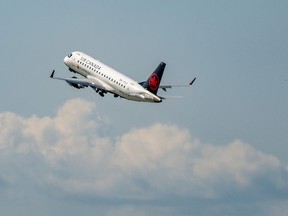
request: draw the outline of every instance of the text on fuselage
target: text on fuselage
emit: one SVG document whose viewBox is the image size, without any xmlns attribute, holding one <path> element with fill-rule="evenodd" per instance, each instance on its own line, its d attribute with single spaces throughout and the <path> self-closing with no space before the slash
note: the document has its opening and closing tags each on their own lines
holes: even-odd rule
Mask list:
<svg viewBox="0 0 288 216">
<path fill-rule="evenodd" d="M 101 69 L 101 65 L 100 67 L 99 65 L 94 63 L 88 59 L 87 59 L 83 57 L 81 57 L 80 61 L 83 61 L 84 63 L 89 65 L 93 67 L 97 70 L 100 70 Z"/>
</svg>

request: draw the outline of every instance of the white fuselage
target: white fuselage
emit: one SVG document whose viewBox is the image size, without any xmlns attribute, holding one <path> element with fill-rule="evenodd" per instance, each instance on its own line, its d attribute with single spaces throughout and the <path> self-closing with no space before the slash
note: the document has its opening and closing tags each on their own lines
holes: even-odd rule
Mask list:
<svg viewBox="0 0 288 216">
<path fill-rule="evenodd" d="M 108 92 L 118 95 L 129 100 L 148 102 L 154 102 L 158 103 L 162 101 L 158 96 L 150 92 L 144 88 L 137 82 L 121 73 L 117 71 L 97 60 L 91 57 L 86 54 L 77 51 L 72 53 L 71 55 L 65 57 L 64 60 L 65 65 L 71 70 L 96 83 Z"/>
</svg>

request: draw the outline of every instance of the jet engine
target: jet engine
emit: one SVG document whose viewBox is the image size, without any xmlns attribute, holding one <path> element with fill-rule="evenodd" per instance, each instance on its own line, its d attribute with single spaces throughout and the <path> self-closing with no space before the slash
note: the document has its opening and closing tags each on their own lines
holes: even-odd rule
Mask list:
<svg viewBox="0 0 288 216">
<path fill-rule="evenodd" d="M 85 87 L 87 87 L 80 84 L 77 84 L 72 82 L 66 81 L 69 85 L 75 87 L 73 88 L 81 89 Z M 79 79 L 77 77 L 74 76 L 71 78 L 75 79 Z"/>
</svg>

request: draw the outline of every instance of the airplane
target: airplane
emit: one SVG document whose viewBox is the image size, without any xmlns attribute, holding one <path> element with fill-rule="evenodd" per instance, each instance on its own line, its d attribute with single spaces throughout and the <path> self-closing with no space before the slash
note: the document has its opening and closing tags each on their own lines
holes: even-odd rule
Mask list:
<svg viewBox="0 0 288 216">
<path fill-rule="evenodd" d="M 107 93 L 112 93 L 115 98 L 118 97 L 123 98 L 134 101 L 143 102 L 160 103 L 164 99 L 168 99 L 157 95 L 159 87 L 165 91 L 169 88 L 182 86 L 186 86 L 190 87 L 194 82 L 197 79 L 195 78 L 187 84 L 169 85 L 160 85 L 161 79 L 166 65 L 163 61 L 159 65 L 146 81 L 138 82 L 113 69 L 105 64 L 82 52 L 78 51 L 74 51 L 64 58 L 64 64 L 68 67 L 69 71 L 73 72 L 80 75 L 85 78 L 79 78 L 75 76 L 71 78 L 66 78 L 54 77 L 55 70 L 52 71 L 50 78 L 66 81 L 70 85 L 78 89 L 81 89 L 86 87 L 90 87 L 98 93 L 102 98 Z"/>
</svg>

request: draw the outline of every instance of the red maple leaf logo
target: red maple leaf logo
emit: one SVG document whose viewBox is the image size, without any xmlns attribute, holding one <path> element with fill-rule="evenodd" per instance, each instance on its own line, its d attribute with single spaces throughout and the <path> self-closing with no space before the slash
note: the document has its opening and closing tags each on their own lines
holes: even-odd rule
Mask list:
<svg viewBox="0 0 288 216">
<path fill-rule="evenodd" d="M 149 85 L 152 90 L 154 91 L 158 89 L 159 85 L 159 78 L 157 74 L 155 73 L 153 73 L 150 77 L 149 81 Z"/>
</svg>

